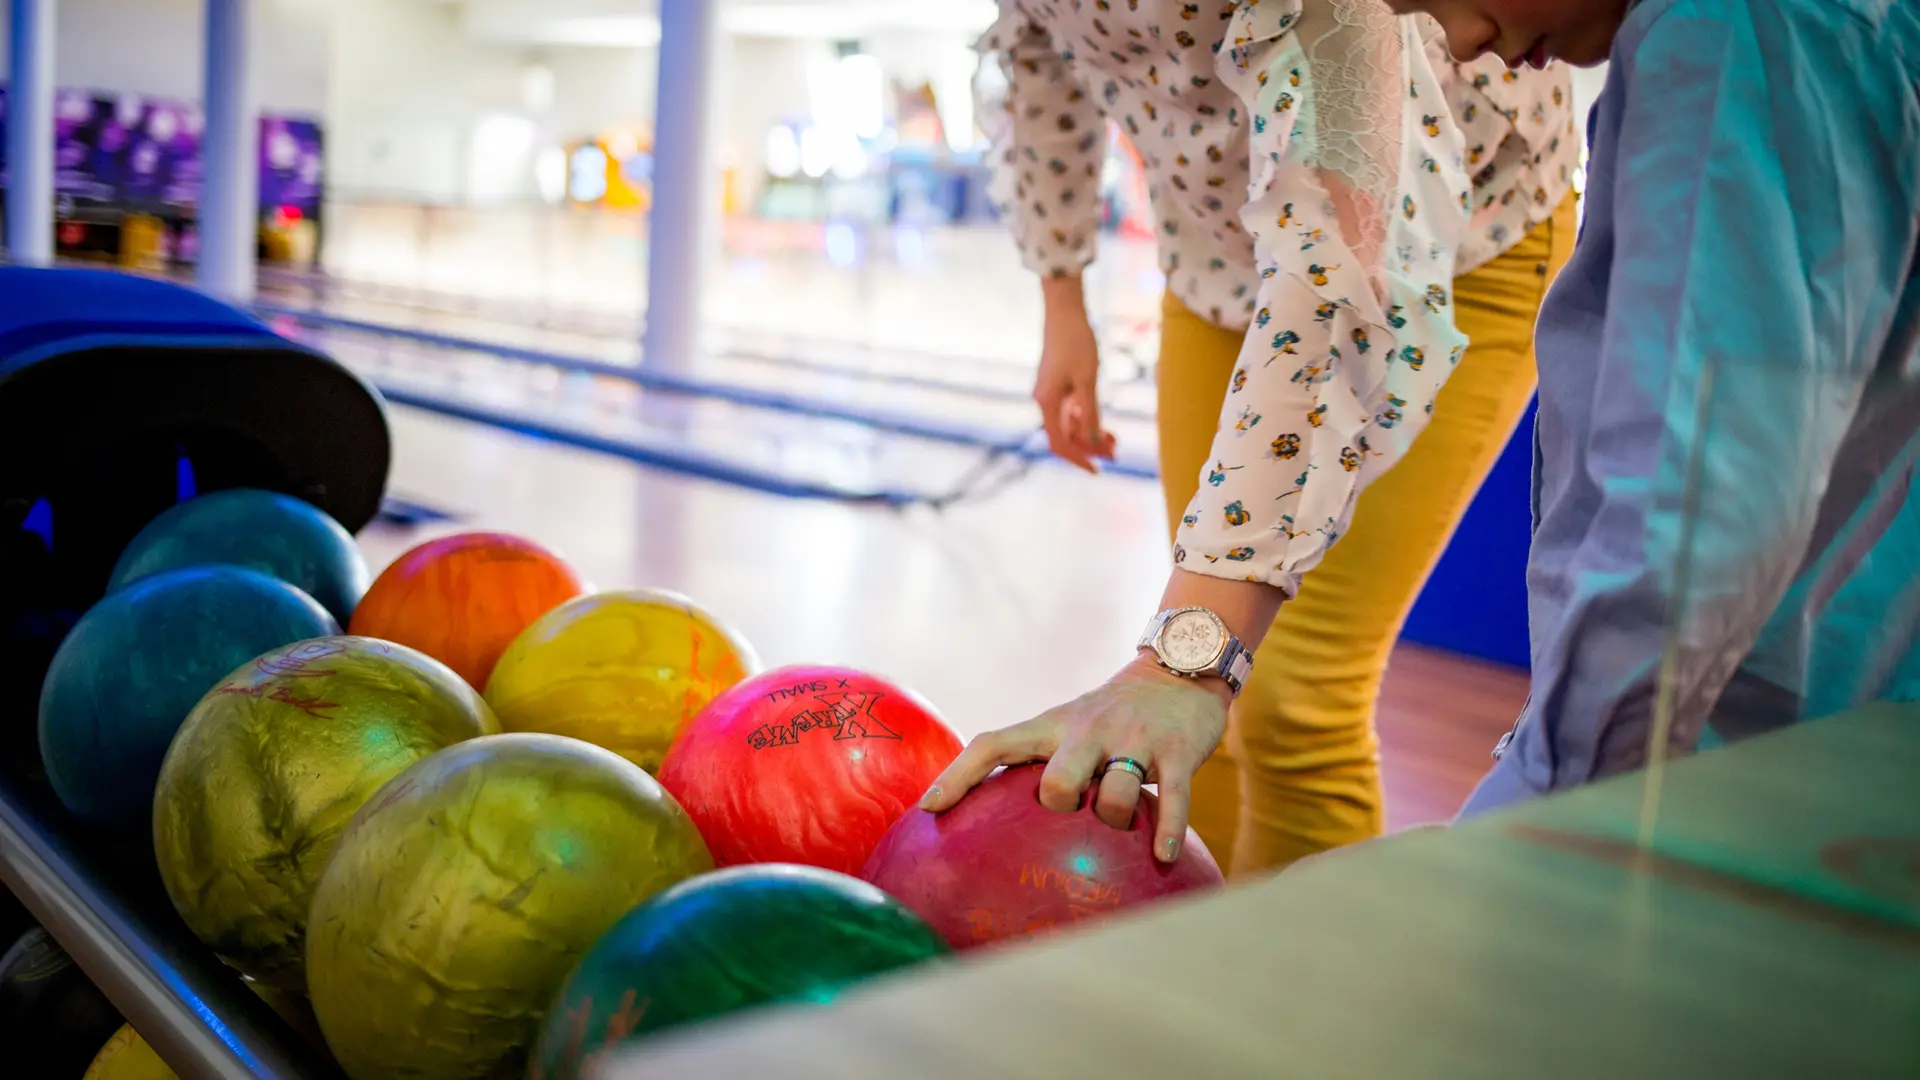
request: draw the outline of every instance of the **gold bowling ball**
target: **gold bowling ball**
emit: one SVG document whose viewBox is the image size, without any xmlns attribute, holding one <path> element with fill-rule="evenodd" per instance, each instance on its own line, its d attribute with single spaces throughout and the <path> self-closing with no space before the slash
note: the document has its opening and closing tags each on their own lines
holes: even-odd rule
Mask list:
<svg viewBox="0 0 1920 1080">
<path fill-rule="evenodd" d="M 686 598 L 669 592 L 646 589 L 603 593 L 574 599 L 539 618 L 517 637 L 496 665 L 484 692 L 505 731 L 533 731 L 568 736 L 610 749 L 652 773 L 657 771 L 671 742 L 688 721 L 718 695 L 756 672 L 759 661 L 744 638 Z"/>
<path fill-rule="evenodd" d="M 123 1024 L 95 1056 L 81 1080 L 180 1080 L 177 1076 L 131 1026 Z"/>
<path fill-rule="evenodd" d="M 577 740 L 544 734 L 512 733 L 474 739 L 433 754 L 394 779 L 363 807 L 340 841 L 313 897 L 307 945 L 308 988 L 319 1025 L 338 1062 L 353 1080 L 446 1080 L 518 1076 L 541 1019 L 570 970 L 603 933 L 638 903 L 684 879 L 712 869 L 712 858 L 689 816 L 655 780 L 620 756 Z"/>
<path fill-rule="evenodd" d="M 368 797 L 411 764 L 446 746 L 499 729 L 485 702 L 449 668 L 415 650 L 374 639 L 344 636 L 314 639 L 268 652 L 229 675 L 200 701 L 176 734 L 162 767 L 154 805 L 154 846 L 161 875 L 174 905 L 193 932 L 231 965 L 272 989 L 304 996 L 303 941 L 309 900 L 339 836 Z"/>
</svg>

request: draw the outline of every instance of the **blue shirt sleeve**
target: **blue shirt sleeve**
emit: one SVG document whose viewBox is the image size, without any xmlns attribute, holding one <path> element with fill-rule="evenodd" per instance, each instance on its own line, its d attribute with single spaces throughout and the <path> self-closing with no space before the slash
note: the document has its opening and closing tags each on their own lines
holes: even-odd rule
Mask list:
<svg viewBox="0 0 1920 1080">
<path fill-rule="evenodd" d="M 1588 220 L 1582 239 L 1591 276 L 1557 284 L 1542 317 L 1539 341 L 1543 418 L 1552 403 L 1573 435 L 1542 466 L 1555 492 L 1541 510 L 1529 578 L 1534 640 L 1534 692 L 1508 749 L 1465 810 L 1472 813 L 1644 764 L 1659 716 L 1670 749 L 1690 749 L 1728 682 L 1803 569 L 1818 556 L 1816 536 L 1831 475 L 1843 452 L 1857 453 L 1870 398 L 1909 358 L 1892 356 L 1915 253 L 1914 78 L 1898 41 L 1844 3 L 1695 1 L 1641 5 L 1621 31 L 1608 96 L 1596 109 L 1595 174 L 1607 187 L 1601 218 Z"/>
</svg>

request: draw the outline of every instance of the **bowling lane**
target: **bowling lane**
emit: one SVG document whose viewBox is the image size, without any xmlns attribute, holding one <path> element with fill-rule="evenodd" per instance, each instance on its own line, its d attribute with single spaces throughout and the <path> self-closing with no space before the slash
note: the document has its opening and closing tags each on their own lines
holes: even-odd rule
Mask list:
<svg viewBox="0 0 1920 1080">
<path fill-rule="evenodd" d="M 930 350 L 876 350 L 825 336 L 789 334 L 724 325 L 709 325 L 706 337 L 709 351 L 683 373 L 725 384 L 821 395 L 910 415 L 934 416 L 997 430 L 1032 425 L 1037 419 L 1031 400 L 1034 361 Z M 472 305 L 392 287 L 285 277 L 266 297 L 270 310 L 304 311 L 522 349 L 534 349 L 620 365 L 638 363 L 638 320 L 594 311 L 539 312 L 509 304 Z M 1154 341 L 1128 326 L 1112 326 L 1104 332 L 1106 362 L 1103 396 L 1111 424 L 1124 445 L 1151 456 L 1155 435 L 1152 422 Z"/>
<path fill-rule="evenodd" d="M 450 294 L 389 282 L 353 279 L 285 268 L 262 268 L 260 281 L 262 297 L 277 303 L 309 306 L 324 310 L 360 310 L 407 318 L 451 317 L 500 328 L 519 337 L 531 334 L 571 349 L 611 344 L 608 358 L 633 357 L 642 332 L 643 318 L 633 311 L 584 306 L 543 304 L 523 299 Z M 861 370 L 877 372 L 939 372 L 972 374 L 991 385 L 1026 389 L 1034 372 L 1037 343 L 1025 343 L 1015 351 L 965 352 L 942 343 L 911 347 L 862 341 L 829 312 L 803 331 L 736 321 L 710 321 L 707 338 L 722 350 L 744 356 L 779 348 L 828 359 Z M 1152 352 L 1154 329 L 1150 323 L 1123 320 L 1107 323 L 1104 333 L 1129 355 Z M 1129 377 L 1139 372 L 1123 365 L 1118 369 Z"/>
<path fill-rule="evenodd" d="M 447 349 L 357 333 L 296 327 L 290 332 L 340 358 L 398 402 L 418 404 L 429 400 L 468 418 L 494 416 L 521 428 L 636 448 L 643 457 L 652 453 L 698 459 L 716 468 L 746 470 L 785 484 L 824 485 L 847 493 L 941 498 L 1024 467 L 1021 460 L 988 461 L 993 448 L 906 436 L 869 425 L 775 408 L 739 404 L 715 397 L 644 389 L 622 378 L 575 373 L 471 351 Z M 1029 458 L 1043 446 L 1030 430 L 1011 428 L 986 432 L 1007 448 L 1030 447 Z"/>
<path fill-rule="evenodd" d="M 747 634 L 767 663 L 829 662 L 866 668 L 912 686 L 937 705 L 964 738 L 1024 718 L 1087 691 L 1123 663 L 1164 582 L 1166 552 L 1158 493 L 1151 484 L 1041 467 L 994 495 L 935 511 L 921 506 L 903 511 L 776 497 L 634 465 L 618 459 L 401 407 L 393 409 L 395 495 L 454 513 L 455 519 L 416 529 L 376 523 L 360 539 L 375 569 L 428 537 L 467 528 L 500 528 L 534 536 L 564 552 L 598 588 L 656 585 L 691 595 Z M 1506 727 L 1526 694 L 1525 675 L 1405 646 L 1390 670 L 1379 713 L 1391 827 L 1449 816 L 1484 769 L 1487 750 Z M 899 463 L 937 469 L 939 448 L 900 439 Z"/>
<path fill-rule="evenodd" d="M 710 267 L 701 321 L 708 327 L 821 338 L 900 355 L 950 354 L 1032 365 L 1038 356 L 1042 315 L 1039 292 L 1003 229 L 991 226 L 950 228 L 864 227 L 728 219 L 721 252 Z M 347 197 L 329 202 L 324 262 L 332 278 L 450 299 L 458 306 L 538 312 L 549 325 L 563 326 L 554 316 L 582 310 L 631 322 L 644 302 L 647 258 L 643 221 L 614 214 L 582 214 L 565 209 L 375 206 Z M 1107 234 L 1086 279 L 1089 307 L 1100 324 L 1151 339 L 1164 289 L 1154 240 Z"/>
</svg>

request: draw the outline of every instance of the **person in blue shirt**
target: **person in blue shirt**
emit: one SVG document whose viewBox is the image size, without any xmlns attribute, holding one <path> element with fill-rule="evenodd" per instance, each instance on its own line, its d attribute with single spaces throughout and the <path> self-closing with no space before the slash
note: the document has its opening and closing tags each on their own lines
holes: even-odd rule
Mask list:
<svg viewBox="0 0 1920 1080">
<path fill-rule="evenodd" d="M 1537 333 L 1541 370 L 1533 545 L 1528 570 L 1533 669 L 1531 702 L 1464 812 L 1475 813 L 1642 765 L 1663 738 L 1668 753 L 1691 751 L 1710 726 L 1716 739 L 1744 735 L 1913 690 L 1898 678 L 1914 640 L 1913 604 L 1920 580 L 1896 570 L 1909 528 L 1890 529 L 1906 503 L 1920 437 L 1920 285 L 1920 5 L 1906 0 L 1659 0 L 1551 4 L 1512 0 L 1406 0 L 1440 19 L 1455 50 L 1485 48 L 1522 61 L 1550 54 L 1585 63 L 1611 55 L 1607 86 L 1590 117 L 1591 163 L 1583 232 L 1564 276 L 1544 303 Z"/>
<path fill-rule="evenodd" d="M 1496 53 L 1510 66 L 1610 61 L 1606 88 L 1589 117 L 1590 167 L 1581 237 L 1542 307 L 1536 337 L 1540 379 L 1529 588 L 1532 697 L 1462 814 L 1472 815 L 1644 765 L 1653 747 L 1675 754 L 1882 698 L 1919 698 L 1920 514 L 1910 503 L 1920 431 L 1920 0 L 1388 0 L 1397 12 L 1435 17 L 1458 59 Z M 1162 786 L 1156 855 L 1171 862 L 1185 833 L 1184 786 L 1223 730 L 1226 696 L 1205 679 L 1168 675 L 1164 686 L 1104 687 L 1033 720 L 978 738 L 938 780 L 921 805 L 945 810 L 1001 763 L 1050 758 L 1043 803 L 1069 810 L 1092 784 L 1102 808 L 1130 810 L 1144 778 Z M 1248 649 L 1283 598 L 1223 586 L 1211 607 Z"/>
</svg>

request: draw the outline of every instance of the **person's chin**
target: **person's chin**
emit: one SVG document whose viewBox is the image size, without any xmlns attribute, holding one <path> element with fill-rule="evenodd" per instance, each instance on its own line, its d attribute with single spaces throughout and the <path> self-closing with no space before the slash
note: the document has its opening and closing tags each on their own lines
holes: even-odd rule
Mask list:
<svg viewBox="0 0 1920 1080">
<path fill-rule="evenodd" d="M 1619 11 L 1608 17 L 1598 19 L 1579 29 L 1566 33 L 1563 38 L 1549 41 L 1549 50 L 1554 58 L 1576 67 L 1589 68 L 1605 63 L 1610 57 L 1613 42 L 1625 15 L 1625 3 Z"/>
<path fill-rule="evenodd" d="M 1579 68 L 1590 68 L 1598 66 L 1606 62 L 1610 54 L 1610 34 L 1608 38 L 1593 42 L 1584 41 L 1553 49 L 1550 54 L 1551 58 Z"/>
</svg>

